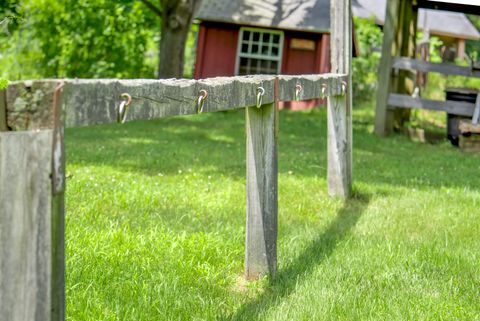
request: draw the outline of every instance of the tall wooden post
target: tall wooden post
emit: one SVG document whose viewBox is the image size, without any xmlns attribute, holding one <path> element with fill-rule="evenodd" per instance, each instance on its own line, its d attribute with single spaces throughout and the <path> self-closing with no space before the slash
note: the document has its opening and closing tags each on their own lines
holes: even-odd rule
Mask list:
<svg viewBox="0 0 480 321">
<path fill-rule="evenodd" d="M 61 321 L 65 320 L 64 245 L 64 186 L 65 180 L 64 169 L 63 128 L 60 116 L 59 96 L 57 92 L 53 110 L 54 119 L 52 124 L 50 108 L 53 96 L 55 83 L 45 82 L 31 88 L 22 84 L 17 84 L 7 90 L 7 101 L 13 104 L 4 110 L 18 113 L 29 112 L 37 108 L 45 112 L 37 114 L 46 119 L 35 119 L 29 123 L 21 121 L 15 126 L 17 131 L 0 132 L 0 320 L 15 321 L 35 320 L 42 321 Z M 38 130 L 37 123 L 43 124 L 50 129 Z M 18 102 L 22 106 L 30 106 L 24 109 L 14 105 Z M 40 96 L 43 103 L 38 104 Z"/>
<path fill-rule="evenodd" d="M 399 18 L 398 14 L 400 6 L 400 0 L 388 0 L 387 3 L 385 20 L 383 32 L 384 32 L 382 47 L 382 52 L 379 66 L 378 77 L 378 83 L 376 103 L 375 122 L 375 133 L 380 136 L 385 136 L 391 131 L 392 127 L 393 114 L 388 109 L 388 99 L 390 87 L 392 68 L 392 52 L 396 50 L 393 47 L 395 40 L 395 35 L 398 28 Z"/>
<path fill-rule="evenodd" d="M 51 204 L 52 199 L 51 190 L 51 162 L 52 130 L 36 132 L 31 131 L 23 132 L 6 132 L 0 134 L 0 316 L 1 320 L 17 321 L 32 320 L 51 321 L 51 304 L 52 300 L 51 285 L 52 278 L 51 253 L 52 239 L 50 234 L 52 209 Z"/>
<path fill-rule="evenodd" d="M 380 136 L 384 136 L 391 132 L 394 127 L 401 127 L 405 121 L 409 119 L 410 110 L 406 109 L 392 111 L 388 109 L 388 100 L 390 91 L 394 90 L 397 93 L 407 93 L 409 94 L 413 92 L 413 79 L 407 71 L 392 72 L 392 58 L 396 56 L 411 57 L 415 57 L 417 16 L 418 12 L 414 6 L 414 0 L 388 0 L 387 4 L 383 39 L 381 60 L 379 65 L 375 120 L 375 133 Z"/>
<path fill-rule="evenodd" d="M 278 201 L 277 192 L 277 152 L 278 118 L 277 102 L 263 105 L 259 108 L 255 107 L 246 107 L 246 153 L 247 175 L 247 206 L 245 275 L 247 279 L 253 279 L 266 274 L 274 277 L 277 267 L 277 205 Z M 279 87 L 276 82 L 275 91 Z"/>
<path fill-rule="evenodd" d="M 399 17 L 398 28 L 395 37 L 395 41 L 393 56 L 397 56 L 414 58 L 416 51 L 416 41 L 417 19 L 418 11 L 413 4 L 413 0 L 406 0 L 401 2 L 400 10 L 397 14 Z M 412 95 L 416 82 L 412 73 L 406 70 L 400 70 L 397 72 L 392 73 L 392 85 L 391 90 L 396 93 Z M 402 128 L 406 122 L 410 121 L 411 109 L 401 108 L 397 108 L 393 110 L 393 119 L 390 130 L 395 129 Z"/>
<path fill-rule="evenodd" d="M 352 31 L 351 0 L 331 0 L 331 67 L 333 73 L 344 74 L 348 74 L 348 81 L 345 85 L 345 95 L 329 97 L 327 105 L 328 111 L 328 171 L 327 175 L 328 181 L 328 190 L 330 195 L 346 198 L 351 194 L 352 186 L 352 94 L 351 87 L 352 59 Z"/>
</svg>

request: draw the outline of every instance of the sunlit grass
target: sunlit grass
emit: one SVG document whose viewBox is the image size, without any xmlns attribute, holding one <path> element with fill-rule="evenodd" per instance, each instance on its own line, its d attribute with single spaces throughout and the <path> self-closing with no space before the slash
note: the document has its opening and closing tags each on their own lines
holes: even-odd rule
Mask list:
<svg viewBox="0 0 480 321">
<path fill-rule="evenodd" d="M 219 113 L 125 124 L 73 129 L 67 130 L 67 319 L 72 320 L 441 320 L 478 320 L 480 313 L 480 274 L 478 266 L 480 259 L 480 187 L 479 183 L 480 157 L 463 154 L 446 143 L 431 145 L 412 142 L 401 136 L 380 139 L 372 135 L 372 111 L 367 104 L 354 112 L 354 198 L 346 203 L 328 197 L 326 191 L 326 110 L 306 112 L 281 111 L 279 149 L 279 271 L 276 280 L 264 279 L 250 283 L 243 281 L 245 218 L 245 169 L 244 116 L 242 112 Z"/>
</svg>

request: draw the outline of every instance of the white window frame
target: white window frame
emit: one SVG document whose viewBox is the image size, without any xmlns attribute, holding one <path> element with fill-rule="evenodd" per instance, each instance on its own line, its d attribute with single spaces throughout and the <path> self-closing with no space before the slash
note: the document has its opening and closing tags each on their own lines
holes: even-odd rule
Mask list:
<svg viewBox="0 0 480 321">
<path fill-rule="evenodd" d="M 283 31 L 270 29 L 258 28 L 245 27 L 241 27 L 239 33 L 238 39 L 236 59 L 235 70 L 235 75 L 239 75 L 240 62 L 240 58 L 249 58 L 276 61 L 278 62 L 277 67 L 277 74 L 280 74 L 282 62 L 284 42 L 284 35 Z M 277 57 L 273 56 L 267 56 L 259 54 L 243 53 L 241 51 L 244 31 L 267 33 L 274 35 L 280 35 L 279 44 L 279 54 Z M 261 48 L 263 41 L 262 36 L 259 40 L 259 48 Z"/>
</svg>

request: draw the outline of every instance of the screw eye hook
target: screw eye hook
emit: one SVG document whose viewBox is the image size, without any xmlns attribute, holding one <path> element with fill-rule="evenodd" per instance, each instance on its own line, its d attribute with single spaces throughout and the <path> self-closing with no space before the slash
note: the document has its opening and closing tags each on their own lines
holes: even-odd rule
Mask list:
<svg viewBox="0 0 480 321">
<path fill-rule="evenodd" d="M 257 90 L 256 103 L 256 107 L 259 108 L 262 106 L 263 95 L 265 94 L 265 89 L 262 87 L 258 87 Z"/>
<path fill-rule="evenodd" d="M 203 112 L 204 104 L 205 101 L 208 96 L 208 92 L 205 90 L 203 89 L 199 91 L 199 95 L 197 101 L 197 113 L 201 113 Z"/>
<path fill-rule="evenodd" d="M 123 98 L 122 102 L 120 104 L 117 109 L 117 122 L 122 124 L 125 123 L 126 119 L 127 113 L 128 108 L 132 101 L 132 97 L 127 93 L 123 93 L 120 95 L 122 99 Z"/>
<path fill-rule="evenodd" d="M 295 87 L 295 101 L 299 101 L 299 96 L 302 91 L 303 91 L 303 87 L 299 84 L 298 83 Z"/>
<path fill-rule="evenodd" d="M 347 90 L 347 86 L 348 86 L 346 81 L 342 81 L 342 95 L 345 95 Z"/>
<path fill-rule="evenodd" d="M 325 98 L 326 96 L 326 92 L 328 88 L 327 84 L 323 83 L 321 86 L 322 89 L 321 90 L 322 98 Z"/>
</svg>

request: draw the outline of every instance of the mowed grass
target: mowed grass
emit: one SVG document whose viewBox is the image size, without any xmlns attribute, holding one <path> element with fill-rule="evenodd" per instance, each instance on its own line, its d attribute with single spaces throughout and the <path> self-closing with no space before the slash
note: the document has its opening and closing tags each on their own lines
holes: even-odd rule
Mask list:
<svg viewBox="0 0 480 321">
<path fill-rule="evenodd" d="M 463 153 L 445 143 L 434 145 L 412 142 L 401 136 L 380 139 L 372 135 L 372 113 L 369 103 L 354 110 L 354 197 L 346 202 L 328 197 L 326 179 L 326 113 L 324 109 L 305 112 L 281 111 L 279 146 L 279 268 L 277 277 L 248 283 L 243 280 L 245 220 L 245 162 L 244 111 L 228 112 L 67 130 L 67 212 L 66 216 L 67 272 L 67 320 L 480 320 L 480 157 Z"/>
</svg>

